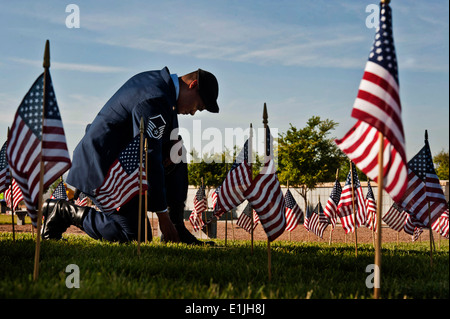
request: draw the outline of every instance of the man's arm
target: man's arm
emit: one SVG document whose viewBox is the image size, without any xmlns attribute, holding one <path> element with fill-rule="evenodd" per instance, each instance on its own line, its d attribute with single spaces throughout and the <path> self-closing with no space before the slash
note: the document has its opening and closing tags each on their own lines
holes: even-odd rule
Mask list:
<svg viewBox="0 0 450 319">
<path fill-rule="evenodd" d="M 148 204 L 149 210 L 156 212 L 158 218 L 161 231 L 167 241 L 179 241 L 178 234 L 176 229 L 170 219 L 167 208 L 165 181 L 165 176 L 163 162 L 163 150 L 162 152 L 163 138 L 169 133 L 165 131 L 168 129 L 167 123 L 169 120 L 170 116 L 166 102 L 162 99 L 151 99 L 143 102 L 136 107 L 133 112 L 133 123 L 135 128 L 140 121 L 141 117 L 144 119 L 145 135 L 147 139 L 148 148 L 147 157 L 148 166 L 147 170 L 148 194 Z"/>
</svg>

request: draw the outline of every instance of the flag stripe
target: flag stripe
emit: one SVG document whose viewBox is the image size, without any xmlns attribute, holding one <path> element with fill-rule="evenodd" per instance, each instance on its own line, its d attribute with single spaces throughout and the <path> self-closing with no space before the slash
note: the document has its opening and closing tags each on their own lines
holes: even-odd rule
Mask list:
<svg viewBox="0 0 450 319">
<path fill-rule="evenodd" d="M 111 211 L 119 209 L 135 196 L 139 194 L 140 186 L 140 173 L 139 169 L 140 165 L 140 135 L 139 133 L 119 155 L 111 165 L 102 184 L 94 190 L 94 195 L 95 203 L 101 211 Z M 142 191 L 146 191 L 148 187 L 144 164 L 145 164 L 145 154 L 142 154 Z"/>
<path fill-rule="evenodd" d="M 260 173 L 255 179 L 250 187 L 244 194 L 247 199 L 251 204 L 253 208 L 256 212 L 269 240 L 272 241 L 279 237 L 284 231 L 286 227 L 285 210 L 285 201 L 277 177 L 275 173 L 267 173 L 269 174 Z M 272 158 L 266 165 L 264 171 L 273 172 L 274 163 Z"/>
<path fill-rule="evenodd" d="M 373 127 L 362 121 L 358 121 L 350 131 L 341 139 L 336 141 L 339 148 L 371 179 L 378 183 L 378 158 L 379 142 L 378 131 Z M 400 155 L 385 137 L 384 140 L 383 165 L 384 177 L 383 181 L 385 189 L 396 203 L 400 200 L 407 187 L 407 169 L 406 164 L 402 159 Z"/>
<path fill-rule="evenodd" d="M 13 195 L 13 209 L 16 210 L 16 208 L 19 203 L 19 202 L 23 200 L 23 196 L 19 186 L 14 178 L 11 185 L 6 190 L 4 194 L 4 197 L 6 201 L 7 206 L 11 207 L 11 189 L 12 187 Z"/>
<path fill-rule="evenodd" d="M 286 191 L 285 198 L 285 207 L 286 227 L 286 231 L 293 231 L 297 226 L 298 225 L 303 214 L 302 210 L 300 208 L 293 197 L 289 189 Z"/>
</svg>

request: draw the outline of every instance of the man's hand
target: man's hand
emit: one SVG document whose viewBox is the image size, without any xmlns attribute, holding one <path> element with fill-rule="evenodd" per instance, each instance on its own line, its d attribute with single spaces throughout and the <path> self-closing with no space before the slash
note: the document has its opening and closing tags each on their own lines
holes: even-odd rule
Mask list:
<svg viewBox="0 0 450 319">
<path fill-rule="evenodd" d="M 162 233 L 165 241 L 179 242 L 179 238 L 178 233 L 175 227 L 170 219 L 169 215 L 167 211 L 159 213 L 156 214 L 158 218 L 159 222 L 159 226 Z"/>
</svg>

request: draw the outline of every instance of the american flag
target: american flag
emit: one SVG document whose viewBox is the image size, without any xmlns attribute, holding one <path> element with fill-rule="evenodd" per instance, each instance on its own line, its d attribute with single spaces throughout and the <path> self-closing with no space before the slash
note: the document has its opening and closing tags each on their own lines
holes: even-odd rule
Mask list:
<svg viewBox="0 0 450 319">
<path fill-rule="evenodd" d="M 21 191 L 15 179 L 13 179 L 11 184 L 6 190 L 4 194 L 7 206 L 12 208 L 14 210 L 16 210 L 17 206 L 18 206 L 19 202 L 23 200 L 23 196 Z M 13 207 L 11 205 L 11 190 L 12 188 L 13 196 Z"/>
<path fill-rule="evenodd" d="M 328 225 L 329 223 L 330 225 L 330 222 L 326 215 L 325 216 L 324 211 L 321 204 L 320 207 L 320 209 L 318 211 L 319 219 L 319 223 Z M 320 200 L 319 203 L 320 204 Z"/>
<path fill-rule="evenodd" d="M 285 208 L 285 200 L 276 174 L 275 163 L 273 157 L 273 139 L 271 135 L 269 125 L 266 128 L 266 139 L 265 164 L 258 175 L 253 181 L 251 185 L 244 195 L 251 204 L 253 208 L 257 213 L 261 223 L 265 231 L 269 241 L 272 241 L 279 237 L 284 231 L 286 227 Z"/>
<path fill-rule="evenodd" d="M 68 200 L 67 191 L 66 193 L 66 188 L 64 185 L 63 181 L 61 181 L 55 189 L 50 198 L 53 199 L 61 199 Z"/>
<path fill-rule="evenodd" d="M 329 198 L 326 204 L 324 211 L 325 217 L 326 215 L 331 224 L 333 229 L 334 229 L 338 217 L 337 212 L 337 208 L 340 200 L 342 189 L 340 184 L 338 180 L 336 180 Z"/>
<path fill-rule="evenodd" d="M 42 160 L 44 164 L 44 189 L 48 188 L 54 181 L 71 167 L 71 162 L 68 150 L 62 122 L 55 95 L 49 70 L 38 77 L 22 101 L 17 111 L 11 128 L 7 151 L 7 156 L 12 175 L 16 180 L 23 193 L 25 203 L 33 225 L 37 227 L 37 207 L 39 199 L 40 168 L 41 156 L 41 140 L 42 142 Z M 45 97 L 44 119 L 42 124 L 43 105 L 44 95 Z M 46 85 L 44 93 L 44 74 L 46 75 Z"/>
<path fill-rule="evenodd" d="M 398 205 L 394 203 L 389 209 L 386 214 L 382 217 L 382 219 L 390 228 L 395 230 L 399 232 L 404 228 L 405 222 L 408 215 L 402 208 L 398 207 Z"/>
<path fill-rule="evenodd" d="M 252 214 L 253 216 L 253 230 L 255 229 L 259 222 L 259 218 L 255 211 L 252 209 L 250 204 L 248 203 L 242 212 L 237 221 L 237 225 L 241 227 L 248 232 L 251 233 L 252 229 L 251 224 L 252 226 Z"/>
<path fill-rule="evenodd" d="M 412 241 L 414 241 L 418 240 L 423 231 L 423 228 L 421 227 L 416 227 L 414 230 L 414 232 L 412 236 Z"/>
<path fill-rule="evenodd" d="M 407 187 L 408 179 L 404 132 L 401 117 L 401 106 L 399 94 L 399 87 L 397 63 L 392 30 L 392 18 L 391 9 L 388 4 L 381 4 L 380 11 L 380 26 L 377 30 L 372 48 L 352 111 L 352 116 L 359 120 L 342 139 L 336 141 L 339 148 L 370 178 L 378 183 L 378 171 L 379 131 L 384 135 L 383 164 L 383 186 L 396 203 L 400 200 Z"/>
<path fill-rule="evenodd" d="M 205 194 L 205 190 L 204 186 L 200 186 L 194 197 L 194 208 L 191 213 L 189 217 L 189 220 L 192 225 L 194 229 L 194 231 L 200 231 L 204 224 L 202 218 L 202 214 L 207 208 L 207 199 Z"/>
<path fill-rule="evenodd" d="M 432 229 L 439 233 L 442 236 L 448 239 L 449 239 L 449 210 L 447 209 L 435 222 L 432 226 Z"/>
<path fill-rule="evenodd" d="M 275 163 L 273 157 L 273 138 L 270 132 L 269 126 L 266 126 L 266 138 L 265 163 L 257 177 L 253 181 L 249 189 L 245 192 L 245 196 L 259 216 L 260 221 L 265 231 L 269 241 L 272 241 L 279 237 L 284 231 L 286 227 L 285 206 L 285 200 L 276 174 Z"/>
<path fill-rule="evenodd" d="M 404 227 L 404 231 L 412 236 L 412 241 L 416 241 L 419 237 L 420 235 L 423 231 L 422 227 L 422 223 L 419 221 L 413 216 L 409 214 L 408 214 L 405 221 Z"/>
<path fill-rule="evenodd" d="M 101 186 L 94 190 L 95 203 L 98 208 L 103 211 L 110 211 L 118 209 L 139 193 L 139 178 L 140 148 L 140 134 L 138 134 L 124 150 L 120 153 L 118 157 L 111 166 Z M 144 151 L 142 163 L 142 193 L 147 189 L 147 180 L 145 172 L 145 153 Z"/>
<path fill-rule="evenodd" d="M 9 167 L 8 162 L 6 156 L 6 152 L 7 142 L 5 142 L 2 147 L 0 151 L 0 193 L 4 192 L 7 189 L 11 182 L 11 179 L 9 171 Z"/>
<path fill-rule="evenodd" d="M 312 232 L 318 236 L 318 237 L 323 238 L 323 233 L 326 228 L 327 228 L 328 224 L 329 223 L 321 223 L 320 221 L 320 217 L 323 213 L 323 209 L 321 203 L 319 202 L 316 206 L 313 211 L 312 211 L 305 217 L 305 221 L 304 225 L 307 230 Z"/>
<path fill-rule="evenodd" d="M 212 203 L 212 207 L 213 211 L 215 211 L 217 206 L 218 209 L 217 203 L 218 199 L 218 194 L 221 186 L 220 186 L 218 187 L 217 187 L 211 195 Z"/>
<path fill-rule="evenodd" d="M 285 203 L 283 194 L 274 168 L 276 166 L 272 158 L 265 166 L 266 170 L 266 173 L 260 173 L 254 180 L 249 189 L 245 192 L 245 196 L 259 216 L 260 221 L 265 231 L 269 241 L 273 241 L 283 233 L 286 227 L 285 210 Z"/>
<path fill-rule="evenodd" d="M 286 231 L 293 231 L 297 226 L 300 221 L 302 216 L 303 216 L 303 212 L 302 211 L 296 202 L 289 189 L 286 191 L 285 198 L 285 209 L 286 227 Z"/>
<path fill-rule="evenodd" d="M 87 195 L 82 192 L 81 192 L 76 200 L 74 204 L 78 206 L 86 206 L 87 204 L 87 197 L 88 199 Z"/>
<path fill-rule="evenodd" d="M 400 203 L 402 207 L 410 212 L 415 218 L 421 222 L 423 226 L 429 227 L 434 224 L 441 214 L 447 210 L 447 203 L 433 165 L 431 152 L 429 146 L 428 141 L 426 138 L 425 145 L 408 163 L 408 176 L 409 178 L 408 187 Z"/>
<path fill-rule="evenodd" d="M 377 223 L 377 218 L 376 211 L 377 209 L 375 200 L 372 188 L 370 184 L 370 181 L 368 181 L 368 191 L 366 197 L 366 203 L 365 201 L 367 212 L 367 218 L 366 223 L 365 225 L 370 229 L 374 231 L 376 231 Z"/>
<path fill-rule="evenodd" d="M 365 202 L 362 190 L 357 174 L 356 168 L 352 161 L 351 165 L 352 169 L 348 174 L 344 188 L 343 188 L 338 206 L 337 213 L 340 218 L 343 227 L 346 233 L 350 232 L 354 232 L 355 228 L 355 223 L 353 214 L 352 191 L 352 171 L 353 173 L 353 180 L 354 202 L 356 214 L 356 228 L 364 224 L 366 219 L 366 211 Z"/>
<path fill-rule="evenodd" d="M 221 186 L 218 195 L 218 200 L 217 205 L 219 205 L 218 209 L 215 210 L 214 215 L 219 218 L 224 213 L 231 210 L 241 204 L 245 199 L 244 193 L 250 186 L 252 182 L 252 174 L 249 163 L 249 152 L 251 152 L 251 143 L 248 139 L 245 143 L 243 148 L 237 157 Z"/>
</svg>

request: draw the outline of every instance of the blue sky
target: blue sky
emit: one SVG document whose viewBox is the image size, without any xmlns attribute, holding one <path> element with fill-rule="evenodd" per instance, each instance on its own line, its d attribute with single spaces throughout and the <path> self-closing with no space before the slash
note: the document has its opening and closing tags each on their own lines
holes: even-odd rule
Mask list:
<svg viewBox="0 0 450 319">
<path fill-rule="evenodd" d="M 0 49 L 0 144 L 6 140 L 6 132 L 23 97 L 42 70 L 42 59 L 45 40 L 49 38 L 51 49 L 51 72 L 71 154 L 82 135 L 86 125 L 92 121 L 102 106 L 127 79 L 139 72 L 167 67 L 174 73 L 181 75 L 200 68 L 213 72 L 218 78 L 220 87 L 219 100 L 221 111 L 218 115 L 205 112 L 195 116 L 180 116 L 180 126 L 192 133 L 194 120 L 201 120 L 201 128 L 217 128 L 224 134 L 226 128 L 262 127 L 262 105 L 267 102 L 270 126 L 285 133 L 290 123 L 298 128 L 304 127 L 308 118 L 315 115 L 337 121 L 339 125 L 332 135 L 341 138 L 356 121 L 350 115 L 376 29 L 366 27 L 366 7 L 376 1 L 304 1 L 220 1 L 72 1 L 80 8 L 80 28 L 67 29 L 65 8 L 70 2 L 45 0 L 37 1 L 1 1 L 0 30 L 2 42 Z M 424 131 L 428 130 L 432 154 L 449 148 L 449 1 L 406 1 L 392 0 L 394 36 L 399 66 L 399 79 L 408 160 L 423 147 Z"/>
</svg>

